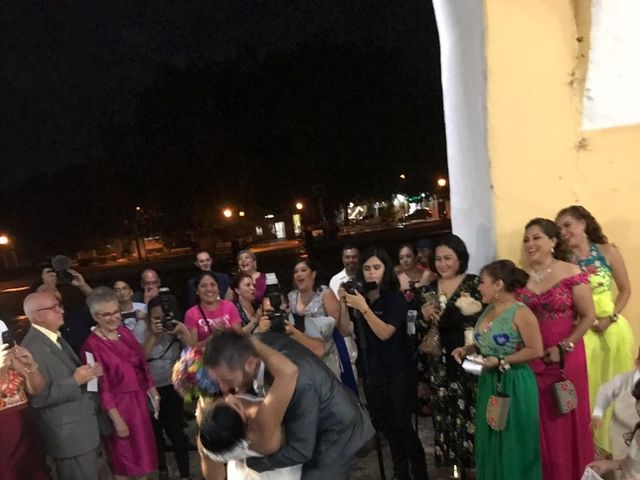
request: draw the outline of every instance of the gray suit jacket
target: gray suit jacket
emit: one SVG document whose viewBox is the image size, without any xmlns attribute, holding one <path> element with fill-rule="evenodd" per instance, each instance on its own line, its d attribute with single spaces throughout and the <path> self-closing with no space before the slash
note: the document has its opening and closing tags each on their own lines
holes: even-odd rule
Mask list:
<svg viewBox="0 0 640 480">
<path fill-rule="evenodd" d="M 247 459 L 247 464 L 256 471 L 270 470 L 298 464 L 304 464 L 302 478 L 306 480 L 315 479 L 339 480 L 348 476 L 348 472 L 356 454 L 375 433 L 368 415 L 361 407 L 356 396 L 342 384 L 325 364 L 308 349 L 285 335 L 269 333 L 260 336 L 263 342 L 286 356 L 298 366 L 298 377 L 293 397 L 285 414 L 284 423 L 286 442 L 276 453 L 264 457 Z"/>
<path fill-rule="evenodd" d="M 64 339 L 66 353 L 55 345 L 47 336 L 32 327 L 26 335 L 21 345 L 30 351 L 47 382 L 47 386 L 41 393 L 30 398 L 30 405 L 34 409 L 46 446 L 47 453 L 56 458 L 68 458 L 84 454 L 98 447 L 100 440 L 96 412 L 96 402 L 95 395 L 86 391 L 85 386 L 79 387 L 73 377 L 74 370 L 80 365 L 78 358 Z"/>
</svg>

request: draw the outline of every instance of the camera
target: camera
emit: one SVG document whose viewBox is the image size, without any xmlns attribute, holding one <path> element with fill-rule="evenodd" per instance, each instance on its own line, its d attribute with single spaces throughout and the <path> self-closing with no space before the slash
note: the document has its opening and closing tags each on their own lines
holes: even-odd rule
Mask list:
<svg viewBox="0 0 640 480">
<path fill-rule="evenodd" d="M 69 270 L 71 267 L 71 262 L 70 258 L 64 255 L 55 255 L 51 260 L 51 268 L 55 271 L 58 280 L 58 284 L 70 284 L 73 279 L 73 277 Z"/>
<path fill-rule="evenodd" d="M 273 310 L 268 312 L 267 315 L 271 323 L 270 331 L 280 333 L 286 333 L 286 322 L 288 315 L 286 311 L 282 309 L 282 296 L 278 282 L 277 277 L 275 273 L 266 273 L 266 286 L 265 295 L 269 300 Z"/>
<path fill-rule="evenodd" d="M 161 307 L 163 314 L 163 320 L 162 324 L 164 329 L 170 331 L 174 329 L 177 325 L 177 320 L 174 312 L 172 306 L 172 296 L 169 288 L 165 287 L 161 287 L 159 290 L 159 295 Z"/>
<path fill-rule="evenodd" d="M 354 295 L 356 291 L 363 295 L 370 291 L 375 289 L 377 286 L 376 282 L 363 282 L 356 280 L 349 280 L 343 283 L 343 287 L 348 294 Z"/>
</svg>

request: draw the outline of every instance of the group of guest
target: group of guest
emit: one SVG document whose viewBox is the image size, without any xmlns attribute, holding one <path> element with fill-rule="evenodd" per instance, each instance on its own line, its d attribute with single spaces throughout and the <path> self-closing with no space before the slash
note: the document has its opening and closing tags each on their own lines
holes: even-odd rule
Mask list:
<svg viewBox="0 0 640 480">
<path fill-rule="evenodd" d="M 454 467 L 461 477 L 475 467 L 477 479 L 578 479 L 589 463 L 597 471 L 622 468 L 629 479 L 639 462 L 593 462 L 594 458 L 623 459 L 630 447 L 619 437 L 630 430 L 629 414 L 640 373 L 632 370 L 632 331 L 621 313 L 629 299 L 631 289 L 621 253 L 609 242 L 595 218 L 581 206 L 563 208 L 554 221 L 537 217 L 525 225 L 523 243 L 526 272 L 507 259 L 489 263 L 476 275 L 468 273 L 469 254 L 463 240 L 453 234 L 400 247 L 397 267 L 384 249 L 344 246 L 342 254 L 343 267 L 327 286 L 320 284 L 317 266 L 311 257 L 296 262 L 292 274 L 294 288 L 281 298 L 286 318 L 285 333 L 318 356 L 333 373 L 358 395 L 356 368 L 357 344 L 361 346 L 358 366 L 374 427 L 388 439 L 396 479 L 427 479 L 425 451 L 412 422 L 419 384 L 428 388 L 431 396 L 419 395 L 432 416 L 436 465 Z M 125 281 L 91 290 L 78 272 L 72 272 L 74 284 L 85 296 L 94 327 L 74 331 L 72 346 L 65 339 L 62 299 L 49 272 L 43 272 L 43 282 L 23 302 L 31 327 L 21 346 L 15 346 L 0 355 L 0 420 L 20 434 L 0 437 L 0 467 L 18 478 L 51 478 L 43 456 L 26 456 L 41 441 L 54 462 L 58 478 L 98 478 L 100 435 L 115 478 L 145 478 L 156 469 L 166 479 L 165 434 L 172 443 L 181 478 L 189 478 L 189 442 L 183 431 L 183 401 L 172 385 L 171 372 L 184 347 L 203 348 L 218 331 L 231 330 L 243 336 L 270 330 L 273 307 L 266 291 L 266 275 L 258 270 L 255 254 L 247 250 L 238 253 L 236 277 L 213 271 L 211 254 L 198 251 L 195 264 L 199 271 L 188 283 L 189 308 L 182 318 L 175 296 L 161 290 L 161 279 L 153 268 L 141 273 L 141 291 L 134 293 Z M 506 427 L 497 429 L 486 420 L 488 404 L 506 396 L 510 398 Z M 560 413 L 553 391 L 562 380 L 571 381 L 578 403 Z M 418 376 L 408 320 L 411 311 L 418 315 L 420 350 L 417 357 Z M 480 364 L 479 377 L 462 366 L 468 362 Z"/>
<path fill-rule="evenodd" d="M 430 387 L 436 465 L 454 467 L 462 478 L 466 469 L 476 468 L 477 479 L 579 479 L 593 458 L 624 458 L 628 446 L 616 438 L 621 432 L 608 425 L 612 410 L 604 407 L 594 410 L 598 389 L 616 375 L 631 370 L 633 336 L 628 323 L 621 314 L 630 294 L 629 282 L 622 255 L 607 239 L 597 221 L 584 207 L 572 206 L 559 211 L 555 221 L 537 217 L 526 224 L 523 237 L 524 259 L 528 271 L 520 270 L 509 260 L 499 260 L 484 267 L 478 276 L 466 272 L 469 256 L 463 241 L 454 235 L 443 236 L 435 242 L 430 264 L 437 279 L 419 287 L 420 314 L 425 336 L 433 328 L 438 348 L 420 353 L 422 380 Z M 487 423 L 487 404 L 497 393 L 508 395 L 511 400 L 506 428 L 496 432 Z M 570 380 L 578 401 L 568 412 L 560 410 L 553 390 L 564 380 Z M 464 360 L 482 362 L 482 372 L 478 378 L 462 366 Z M 625 381 L 627 395 L 631 395 L 632 381 Z"/>
</svg>

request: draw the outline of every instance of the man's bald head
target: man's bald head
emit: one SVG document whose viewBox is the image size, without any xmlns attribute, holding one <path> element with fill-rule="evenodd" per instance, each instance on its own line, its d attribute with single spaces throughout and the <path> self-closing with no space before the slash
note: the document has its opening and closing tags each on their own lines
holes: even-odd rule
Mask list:
<svg viewBox="0 0 640 480">
<path fill-rule="evenodd" d="M 141 276 L 141 286 L 146 289 L 149 288 L 159 288 L 161 281 L 159 275 L 154 269 L 148 268 L 142 271 Z"/>
<path fill-rule="evenodd" d="M 64 311 L 58 297 L 50 292 L 37 292 L 28 295 L 23 302 L 23 309 L 25 314 L 29 319 L 33 323 L 46 328 L 51 331 L 57 332 L 64 322 Z"/>
</svg>

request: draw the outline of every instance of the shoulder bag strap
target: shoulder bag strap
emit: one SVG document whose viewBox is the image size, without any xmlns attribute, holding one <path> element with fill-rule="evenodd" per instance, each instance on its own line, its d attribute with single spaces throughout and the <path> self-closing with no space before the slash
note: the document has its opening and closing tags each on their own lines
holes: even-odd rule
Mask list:
<svg viewBox="0 0 640 480">
<path fill-rule="evenodd" d="M 204 322 L 208 329 L 210 334 L 213 335 L 213 332 L 210 326 L 205 313 L 200 304 L 199 302 L 197 305 L 200 312 L 203 318 Z"/>
</svg>

